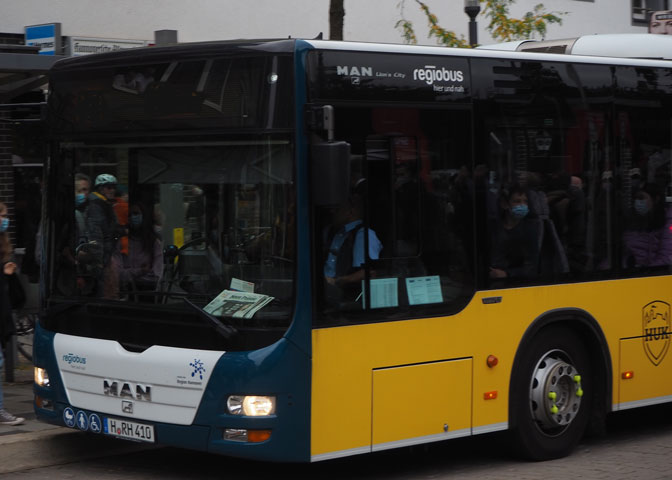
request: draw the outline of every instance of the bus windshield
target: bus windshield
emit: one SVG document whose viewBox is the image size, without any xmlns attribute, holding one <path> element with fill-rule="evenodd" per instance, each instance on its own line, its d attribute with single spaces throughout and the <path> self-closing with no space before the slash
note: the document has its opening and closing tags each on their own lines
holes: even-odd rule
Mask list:
<svg viewBox="0 0 672 480">
<path fill-rule="evenodd" d="M 181 58 L 170 49 L 107 56 L 106 62 L 94 58 L 59 64 L 50 77 L 49 115 L 52 144 L 48 180 L 47 224 L 43 229 L 46 273 L 48 277 L 46 326 L 56 332 L 117 340 L 140 350 L 155 345 L 232 350 L 256 347 L 277 340 L 289 326 L 293 306 L 295 265 L 294 164 L 291 56 L 280 53 L 268 54 L 239 45 L 205 45 L 198 55 Z M 217 332 L 235 330 L 235 340 L 221 341 Z M 219 298 L 231 300 L 223 306 L 212 302 Z"/>
<path fill-rule="evenodd" d="M 56 261 L 52 262 L 51 297 L 88 303 L 93 300 L 122 302 L 126 305 L 151 306 L 153 310 L 184 310 L 185 301 L 202 308 L 226 289 L 270 296 L 269 302 L 251 318 L 245 318 L 243 326 L 285 325 L 289 323 L 294 287 L 294 199 L 291 145 L 289 139 L 281 135 L 262 135 L 234 140 L 180 142 L 166 141 L 132 144 L 104 143 L 98 144 L 62 143 L 55 168 L 57 193 L 54 197 L 52 223 Z M 214 312 L 215 316 L 226 317 L 226 313 Z"/>
</svg>

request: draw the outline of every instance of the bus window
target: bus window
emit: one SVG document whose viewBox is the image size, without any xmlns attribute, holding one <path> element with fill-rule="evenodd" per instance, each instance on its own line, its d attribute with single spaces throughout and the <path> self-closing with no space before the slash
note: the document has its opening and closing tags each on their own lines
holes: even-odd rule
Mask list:
<svg viewBox="0 0 672 480">
<path fill-rule="evenodd" d="M 668 73 L 659 69 L 649 68 L 619 67 L 614 71 L 618 79 L 616 92 L 615 153 L 621 161 L 621 207 L 624 214 L 622 260 L 625 276 L 638 276 L 652 273 L 667 274 L 672 260 L 672 169 L 670 164 L 672 121 L 672 111 L 669 100 L 672 89 L 672 83 Z"/>
<path fill-rule="evenodd" d="M 350 200 L 344 205 L 316 209 L 315 244 L 320 260 L 317 273 L 321 322 L 361 322 L 459 311 L 473 292 L 472 261 L 472 196 L 468 113 L 464 111 L 424 111 L 416 109 L 374 109 L 341 109 L 336 111 L 337 126 L 336 137 L 352 145 Z"/>
<path fill-rule="evenodd" d="M 61 153 L 64 170 L 59 182 L 64 207 L 59 207 L 60 241 L 64 261 L 56 265 L 55 292 L 67 297 L 88 296 L 116 300 L 182 304 L 185 297 L 204 304 L 223 290 L 245 282 L 252 291 L 270 296 L 287 306 L 293 293 L 294 220 L 291 158 L 287 141 L 277 139 L 204 145 L 99 146 L 94 148 L 78 145 L 65 147 Z M 91 193 L 79 201 L 77 187 L 89 182 Z M 67 175 L 67 171 L 77 172 L 75 176 Z"/>
<path fill-rule="evenodd" d="M 485 254 L 481 257 L 484 286 L 491 288 L 603 277 L 617 275 L 620 246 L 618 231 L 620 211 L 613 186 L 620 179 L 618 162 L 610 153 L 610 143 L 613 139 L 611 106 L 612 94 L 612 71 L 606 66 L 482 60 L 474 62 L 474 68 L 481 73 L 473 76 L 480 84 L 479 91 L 487 93 L 478 101 L 481 141 L 477 141 L 477 158 L 482 159 L 484 184 L 478 194 L 483 211 L 478 213 L 480 248 Z M 523 196 L 527 209 L 525 217 L 517 222 L 511 219 L 512 200 L 509 195 L 513 189 Z M 516 251 L 504 246 L 508 242 L 516 245 Z M 508 250 L 508 255 L 502 255 L 502 249 Z"/>
</svg>

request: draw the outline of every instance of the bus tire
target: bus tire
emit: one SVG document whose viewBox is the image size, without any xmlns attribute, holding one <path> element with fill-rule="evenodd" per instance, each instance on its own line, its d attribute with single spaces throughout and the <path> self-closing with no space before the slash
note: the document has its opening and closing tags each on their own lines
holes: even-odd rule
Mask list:
<svg viewBox="0 0 672 480">
<path fill-rule="evenodd" d="M 527 344 L 516 363 L 519 367 L 513 373 L 511 396 L 510 400 L 514 423 L 512 431 L 514 443 L 518 453 L 526 458 L 538 461 L 559 458 L 569 455 L 581 439 L 586 429 L 590 416 L 593 382 L 593 373 L 585 345 L 580 336 L 566 328 L 550 327 L 541 331 Z"/>
</svg>

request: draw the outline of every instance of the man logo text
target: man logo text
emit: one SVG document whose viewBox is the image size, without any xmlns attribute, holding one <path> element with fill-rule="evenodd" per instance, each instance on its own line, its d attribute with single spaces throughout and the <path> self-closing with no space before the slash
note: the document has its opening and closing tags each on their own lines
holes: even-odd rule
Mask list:
<svg viewBox="0 0 672 480">
<path fill-rule="evenodd" d="M 373 71 L 372 67 L 368 67 L 360 66 L 362 67 L 352 66 L 337 66 L 337 75 L 343 76 L 360 77 L 373 77 Z"/>
<path fill-rule="evenodd" d="M 149 385 L 136 384 L 134 383 L 117 380 L 103 379 L 103 391 L 104 395 L 113 396 L 124 398 L 133 399 L 141 401 L 151 401 L 151 391 L 152 387 Z"/>
</svg>

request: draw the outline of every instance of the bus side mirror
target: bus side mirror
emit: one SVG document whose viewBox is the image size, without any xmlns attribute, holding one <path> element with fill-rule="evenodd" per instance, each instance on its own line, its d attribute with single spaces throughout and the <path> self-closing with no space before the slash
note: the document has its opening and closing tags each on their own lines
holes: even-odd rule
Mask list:
<svg viewBox="0 0 672 480">
<path fill-rule="evenodd" d="M 345 203 L 349 195 L 350 183 L 350 144 L 342 141 L 335 142 L 322 142 L 311 145 L 311 159 L 310 163 L 311 173 L 312 196 L 314 204 L 318 206 L 331 206 Z"/>
</svg>

